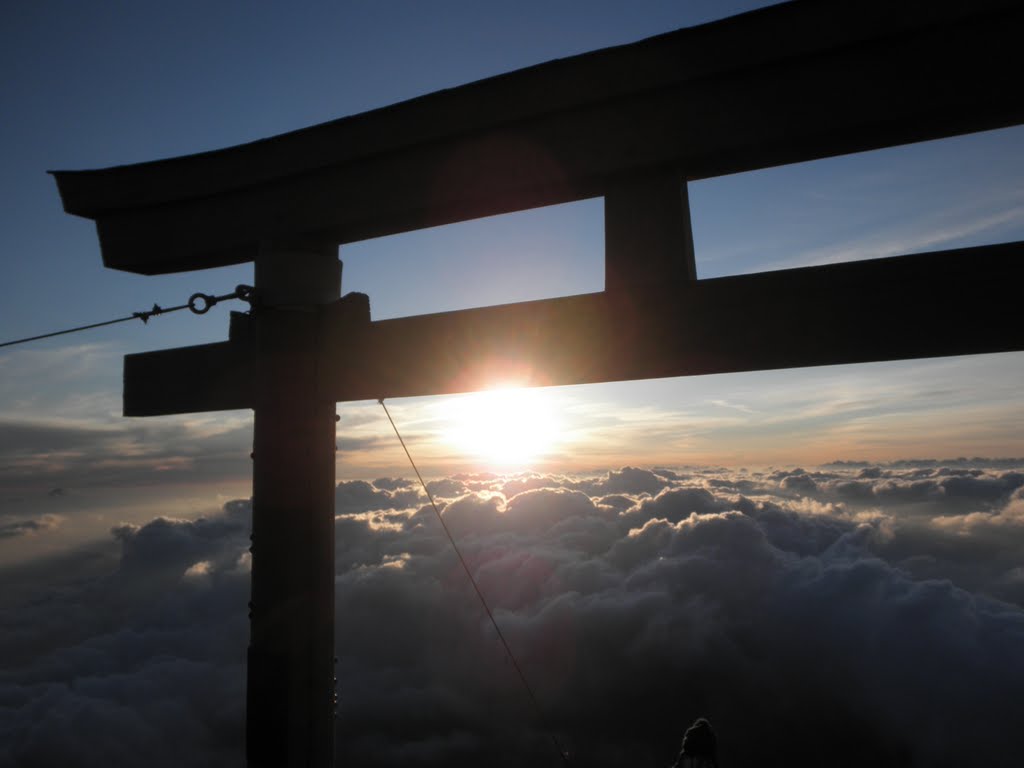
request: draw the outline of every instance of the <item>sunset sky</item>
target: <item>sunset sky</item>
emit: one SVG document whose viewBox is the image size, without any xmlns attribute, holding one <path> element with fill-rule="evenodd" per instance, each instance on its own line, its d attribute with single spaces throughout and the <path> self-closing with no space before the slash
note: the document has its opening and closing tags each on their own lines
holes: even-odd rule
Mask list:
<svg viewBox="0 0 1024 768">
<path fill-rule="evenodd" d="M 223 292 L 252 279 L 251 266 L 147 278 L 103 269 L 92 224 L 63 214 L 48 169 L 105 167 L 237 144 L 558 57 L 637 39 L 752 7 L 760 3 L 672 2 L 568 4 L 524 3 L 483 8 L 474 3 L 325 3 L 302 15 L 274 5 L 101 5 L 51 2 L 6 9 L 3 55 L 5 120 L 0 123 L 3 150 L 0 323 L 9 339 L 183 302 L 194 291 Z M 584 470 L 628 463 L 659 464 L 797 465 L 829 461 L 1024 455 L 1024 404 L 1017 385 L 1024 377 L 1024 355 L 1001 355 L 552 389 L 530 400 L 557 418 L 561 429 L 500 469 Z M 57 514 L 80 507 L 104 515 L 96 530 L 106 527 L 110 508 L 201 510 L 247 491 L 250 414 L 245 412 L 125 421 L 119 413 L 121 355 L 226 338 L 227 306 L 205 316 L 173 315 L 0 351 L 0 474 L 4 503 L 14 514 Z M 689 185 L 699 277 L 704 277 L 1013 240 L 1024 236 L 1024 130 L 1016 128 L 699 182 Z M 354 244 L 343 249 L 344 289 L 368 292 L 376 319 L 603 289 L 602 201 L 593 200 Z M 449 435 L 460 408 L 439 397 L 395 402 L 394 412 L 427 472 L 441 474 L 493 464 L 494 451 L 479 451 Z M 400 471 L 405 464 L 376 403 L 339 405 L 339 478 Z M 72 522 L 49 540 L 83 535 Z M 0 560 L 27 551 L 22 541 L 14 552 L 0 542 Z M 869 295 L 849 299 L 871 309 Z"/>
<path fill-rule="evenodd" d="M 398 399 L 388 405 L 420 466 L 465 506 L 513 503 L 516 488 L 554 494 L 545 514 L 574 521 L 583 508 L 631 515 L 637 526 L 600 534 L 619 543 L 589 563 L 597 570 L 621 566 L 631 579 L 657 578 L 626 551 L 650 539 L 649 556 L 674 557 L 697 522 L 685 523 L 689 512 L 723 516 L 709 537 L 740 531 L 719 550 L 746 557 L 742 536 L 754 526 L 784 552 L 771 566 L 782 581 L 805 573 L 787 558 L 811 552 L 779 532 L 767 511 L 805 516 L 799 536 L 832 544 L 874 525 L 872 563 L 932 556 L 927 547 L 982 532 L 1004 570 L 978 575 L 956 557 L 871 573 L 894 590 L 932 576 L 1003 602 L 1019 633 L 1024 562 L 992 532 L 1024 529 L 1016 458 L 1024 456 L 1024 353 L 554 388 L 516 394 Z M 103 269 L 93 224 L 64 214 L 49 170 L 108 167 L 236 145 L 567 55 L 637 40 L 772 3 L 734 0 L 658 0 L 504 3 L 394 0 L 309 3 L 303 12 L 271 2 L 6 3 L 0 14 L 0 330 L 0 342 L 183 302 L 194 292 L 222 293 L 253 279 L 251 265 L 147 278 Z M 115 563 L 120 577 L 146 559 L 139 531 L 176 537 L 174 567 L 206 563 L 221 600 L 246 600 L 234 577 L 241 539 L 238 502 L 250 496 L 251 412 L 245 411 L 140 419 L 121 417 L 121 359 L 127 353 L 223 340 L 233 306 L 217 307 L 202 317 L 182 313 L 0 350 L 0 568 L 12 569 L 0 616 L 22 641 L 38 630 L 1 613 L 32 594 L 27 585 L 52 557 L 79 557 L 81 581 Z M 702 278 L 1024 239 L 1024 127 L 695 182 L 689 188 L 698 275 Z M 354 244 L 342 249 L 343 290 L 368 292 L 376 319 L 603 290 L 602 203 L 591 200 Z M 386 484 L 339 489 L 339 508 L 358 535 L 341 550 L 355 600 L 385 583 L 358 580 L 366 563 L 398 572 L 409 549 L 371 537 L 371 533 L 413 524 L 415 488 L 402 507 Z M 412 476 L 378 403 L 339 404 L 339 481 Z M 0 743 L 9 728 L 27 755 L 38 754 L 22 726 L 21 680 L 0 677 Z M 974 479 L 994 490 L 974 497 L 924 465 L 898 462 L 981 457 Z M 882 545 L 896 490 L 913 487 L 943 507 L 916 516 Z M 860 476 L 850 466 L 805 480 L 799 471 L 838 461 L 885 467 L 897 474 Z M 522 488 L 459 473 L 538 473 Z M 594 623 L 608 606 L 589 602 L 597 577 L 574 593 Z M 209 551 L 191 543 L 198 517 L 216 521 Z M 627 465 L 670 471 L 620 481 L 614 471 Z M 710 495 L 697 506 L 682 500 L 691 487 L 690 470 Z M 753 494 L 761 508 L 732 508 L 724 493 Z M 538 597 L 504 594 L 509 616 Z M 964 513 L 995 516 L 966 522 L 922 523 Z M 793 603 L 811 615 L 818 594 L 809 589 Z M 389 510 L 399 521 L 366 522 L 367 510 Z M 216 608 L 188 597 L 181 612 Z M 409 569 L 443 578 L 414 557 Z M 870 295 L 847 298 L 872 312 Z M 549 560 L 558 568 L 563 553 L 553 544 Z M 1018 662 L 1006 685 L 1024 680 Z M 15 759 L 0 746 L 0 768 Z M 151 530 L 160 515 L 177 521 Z"/>
</svg>

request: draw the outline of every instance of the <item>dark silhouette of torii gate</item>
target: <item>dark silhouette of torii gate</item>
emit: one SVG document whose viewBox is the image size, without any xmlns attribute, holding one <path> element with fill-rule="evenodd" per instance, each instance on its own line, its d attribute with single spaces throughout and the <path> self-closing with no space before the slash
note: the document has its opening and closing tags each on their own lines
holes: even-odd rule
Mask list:
<svg viewBox="0 0 1024 768">
<path fill-rule="evenodd" d="M 110 169 L 55 173 L 66 212 L 95 220 L 106 267 L 155 275 L 255 261 L 255 307 L 251 315 L 233 313 L 228 342 L 129 355 L 125 358 L 124 413 L 135 416 L 246 408 L 255 409 L 251 634 L 249 653 L 247 752 L 250 766 L 325 766 L 332 761 L 335 402 L 468 391 L 512 374 L 526 385 L 556 385 L 1018 350 L 1024 349 L 1020 291 L 1024 274 L 1024 242 L 706 280 L 696 277 L 685 181 L 1023 123 L 1024 9 L 1018 0 L 799 0 L 631 44 L 559 60 L 317 126 L 219 151 Z M 339 244 L 478 217 L 593 197 L 605 198 L 605 290 L 600 293 L 373 322 L 365 295 L 340 298 Z"/>
</svg>

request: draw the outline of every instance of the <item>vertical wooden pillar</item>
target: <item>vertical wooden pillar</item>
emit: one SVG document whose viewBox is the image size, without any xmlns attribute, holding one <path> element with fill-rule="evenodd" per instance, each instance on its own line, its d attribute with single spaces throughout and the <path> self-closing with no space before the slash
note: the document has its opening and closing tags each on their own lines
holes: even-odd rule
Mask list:
<svg viewBox="0 0 1024 768">
<path fill-rule="evenodd" d="M 649 290 L 676 288 L 696 278 L 695 262 L 686 182 L 679 173 L 672 171 L 646 173 L 621 182 L 605 195 L 605 291 L 615 297 L 629 297 L 642 300 Z"/>
<path fill-rule="evenodd" d="M 624 370 L 642 371 L 646 377 L 674 375 L 668 362 L 674 355 L 665 350 L 676 350 L 676 354 L 692 357 L 692 350 L 678 347 L 680 339 L 674 319 L 677 307 L 688 300 L 686 288 L 697 279 L 687 189 L 684 175 L 673 169 L 658 169 L 622 179 L 606 192 L 604 217 L 605 231 L 605 297 L 615 330 L 616 345 L 606 349 L 605 354 L 618 361 Z"/>
<path fill-rule="evenodd" d="M 322 333 L 321 306 L 339 299 L 341 267 L 335 245 L 300 244 L 263 247 L 255 263 L 256 341 L 258 350 L 254 442 L 252 585 L 247 704 L 247 756 L 249 767 L 325 768 L 333 763 L 335 403 L 317 392 L 318 347 Z"/>
</svg>

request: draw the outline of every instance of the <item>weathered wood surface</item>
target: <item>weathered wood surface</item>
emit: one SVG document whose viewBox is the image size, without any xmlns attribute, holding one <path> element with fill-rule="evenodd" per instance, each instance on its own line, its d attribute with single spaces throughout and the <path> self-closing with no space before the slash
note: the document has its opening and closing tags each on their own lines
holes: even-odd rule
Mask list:
<svg viewBox="0 0 1024 768">
<path fill-rule="evenodd" d="M 630 298 L 600 293 L 371 322 L 343 302 L 327 309 L 323 318 L 320 390 L 337 401 L 468 392 L 503 381 L 545 386 L 1024 350 L 1024 313 L 1020 312 L 1019 290 L 1024 278 L 1024 242 L 703 280 Z M 254 362 L 242 317 L 233 324 L 232 342 L 128 355 L 125 359 L 125 415 L 139 416 L 252 407 Z"/>
<path fill-rule="evenodd" d="M 1024 121 L 1024 103 L 1015 87 L 1024 71 L 1019 49 L 1024 32 L 1024 6 L 1017 0 L 832 0 L 799 0 L 631 44 L 559 60 L 262 141 L 208 153 L 104 170 L 55 173 L 66 211 L 96 220 L 105 265 L 150 275 L 252 261 L 259 242 L 304 234 L 343 243 L 477 217 L 604 195 L 624 178 L 656 169 L 689 180 L 1010 125 Z"/>
</svg>

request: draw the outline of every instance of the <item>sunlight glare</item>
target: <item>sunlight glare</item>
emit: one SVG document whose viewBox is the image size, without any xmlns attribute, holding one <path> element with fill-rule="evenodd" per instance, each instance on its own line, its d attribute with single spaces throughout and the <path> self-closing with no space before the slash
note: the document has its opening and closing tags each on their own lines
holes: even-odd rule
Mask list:
<svg viewBox="0 0 1024 768">
<path fill-rule="evenodd" d="M 550 453 L 560 438 L 561 423 L 549 393 L 539 389 L 500 388 L 452 398 L 445 408 L 448 423 L 447 440 L 458 449 L 489 463 L 503 466 L 528 464 Z"/>
</svg>

